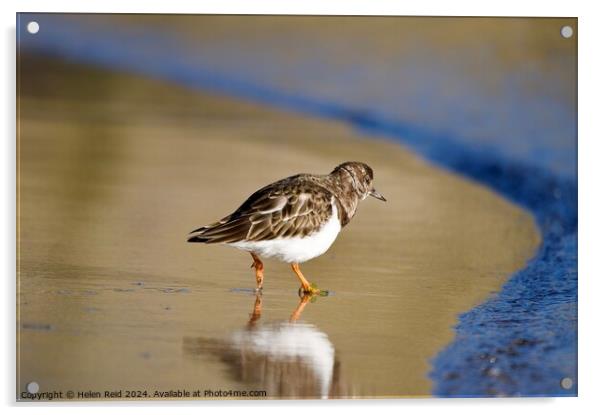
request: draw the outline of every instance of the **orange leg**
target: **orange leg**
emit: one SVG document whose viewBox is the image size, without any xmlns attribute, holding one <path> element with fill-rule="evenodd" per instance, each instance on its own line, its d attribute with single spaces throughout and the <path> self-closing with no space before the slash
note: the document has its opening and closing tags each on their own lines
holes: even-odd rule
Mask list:
<svg viewBox="0 0 602 415">
<path fill-rule="evenodd" d="M 262 262 L 258 256 L 253 253 L 251 253 L 252 258 L 253 256 L 253 261 L 254 261 L 251 267 L 255 268 L 256 280 L 256 285 L 257 283 L 256 290 L 258 291 L 262 289 L 264 277 L 263 270 L 264 272 L 264 266 Z"/>
<path fill-rule="evenodd" d="M 304 294 L 315 294 L 319 292 L 320 291 L 316 289 L 311 287 L 311 285 L 303 275 L 300 269 L 299 264 L 295 263 L 292 263 L 291 266 L 301 283 L 302 287 L 301 288 Z"/>
</svg>

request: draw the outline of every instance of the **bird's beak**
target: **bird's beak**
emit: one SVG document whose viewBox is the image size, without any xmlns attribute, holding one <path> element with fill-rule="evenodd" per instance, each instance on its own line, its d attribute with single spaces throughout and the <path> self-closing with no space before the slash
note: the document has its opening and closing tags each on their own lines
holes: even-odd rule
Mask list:
<svg viewBox="0 0 602 415">
<path fill-rule="evenodd" d="M 369 193 L 369 195 L 377 199 L 385 202 L 387 201 L 385 197 L 383 196 L 373 188 Z"/>
</svg>

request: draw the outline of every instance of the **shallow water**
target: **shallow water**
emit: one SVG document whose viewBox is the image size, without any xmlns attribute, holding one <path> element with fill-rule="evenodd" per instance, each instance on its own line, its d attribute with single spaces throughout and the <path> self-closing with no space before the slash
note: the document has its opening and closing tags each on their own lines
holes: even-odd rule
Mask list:
<svg viewBox="0 0 602 415">
<path fill-rule="evenodd" d="M 268 397 L 422 396 L 430 394 L 429 360 L 452 339 L 457 314 L 483 301 L 532 256 L 540 240 L 532 216 L 486 189 L 420 161 L 397 144 L 363 136 L 339 124 L 300 117 L 217 96 L 192 93 L 174 86 L 22 55 L 19 134 L 19 389 L 34 380 L 45 390 L 145 390 L 152 396 L 155 390 L 265 390 Z M 265 287 L 259 302 L 252 290 L 254 279 L 248 255 L 227 247 L 185 244 L 187 231 L 225 215 L 262 184 L 299 172 L 328 172 L 333 166 L 346 159 L 362 159 L 375 168 L 377 186 L 390 202 L 364 201 L 357 216 L 326 254 L 302 267 L 307 277 L 333 294 L 305 302 L 297 296 L 297 281 L 287 265 L 267 261 Z"/>
</svg>

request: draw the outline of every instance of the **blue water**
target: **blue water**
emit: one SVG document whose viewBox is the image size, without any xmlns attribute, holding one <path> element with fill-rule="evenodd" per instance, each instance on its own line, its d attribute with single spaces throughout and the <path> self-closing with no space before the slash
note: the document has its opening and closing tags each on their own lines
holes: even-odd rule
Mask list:
<svg viewBox="0 0 602 415">
<path fill-rule="evenodd" d="M 142 74 L 196 88 L 213 91 L 315 116 L 338 120 L 371 134 L 393 138 L 440 166 L 462 174 L 489 187 L 532 212 L 544 236 L 541 249 L 525 268 L 511 277 L 498 294 L 479 306 L 460 316 L 454 341 L 433 359 L 434 394 L 441 396 L 575 396 L 577 392 L 577 189 L 576 166 L 576 111 L 555 98 L 554 93 L 534 95 L 521 94 L 521 78 L 543 74 L 519 71 L 507 77 L 493 99 L 465 79 L 453 63 L 446 65 L 431 58 L 419 65 L 407 56 L 387 64 L 396 69 L 383 72 L 382 66 L 359 61 L 347 66 L 331 62 L 325 57 L 333 50 L 317 45 L 302 52 L 304 66 L 285 64 L 286 42 L 300 39 L 279 38 L 277 46 L 263 47 L 243 42 L 207 45 L 191 54 L 191 46 L 175 35 L 148 29 L 117 29 L 56 15 L 20 14 L 17 31 L 19 47 L 85 63 Z M 25 30 L 26 23 L 33 18 L 40 23 L 40 35 L 30 35 Z M 414 85 L 402 94 L 395 89 L 402 73 L 405 83 Z M 445 92 L 433 87 L 445 82 L 462 86 Z M 361 88 L 365 82 L 375 89 L 382 84 L 379 94 L 369 94 Z M 574 384 L 565 390 L 560 384 L 563 378 L 570 378 Z M 554 79 L 550 79 L 550 91 L 554 90 Z"/>
</svg>

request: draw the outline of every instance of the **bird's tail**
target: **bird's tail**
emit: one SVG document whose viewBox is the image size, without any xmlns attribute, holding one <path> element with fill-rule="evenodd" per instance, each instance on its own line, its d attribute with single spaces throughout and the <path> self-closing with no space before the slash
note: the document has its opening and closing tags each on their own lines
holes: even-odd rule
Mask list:
<svg viewBox="0 0 602 415">
<path fill-rule="evenodd" d="M 219 222 L 213 224 L 201 227 L 190 232 L 187 238 L 187 242 L 192 243 L 210 243 L 212 238 L 202 235 L 207 231 L 213 228 L 219 224 Z"/>
<path fill-rule="evenodd" d="M 230 237 L 233 230 L 237 230 L 243 226 L 246 221 L 239 219 L 231 223 L 231 214 L 217 222 L 198 228 L 188 234 L 187 242 L 194 243 L 215 243 L 230 242 Z"/>
<path fill-rule="evenodd" d="M 187 239 L 187 242 L 192 243 L 208 243 L 210 242 L 210 238 L 203 237 L 202 235 L 189 235 Z"/>
</svg>

